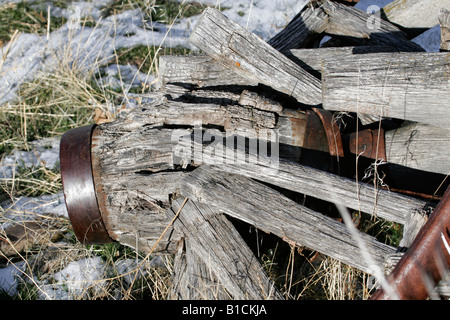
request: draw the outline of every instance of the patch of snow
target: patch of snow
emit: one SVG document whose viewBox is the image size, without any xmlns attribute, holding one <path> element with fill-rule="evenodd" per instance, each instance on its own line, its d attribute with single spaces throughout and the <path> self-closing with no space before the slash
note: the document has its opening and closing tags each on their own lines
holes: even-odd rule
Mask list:
<svg viewBox="0 0 450 320">
<path fill-rule="evenodd" d="M 225 16 L 258 35 L 263 39 L 267 41 L 285 27 L 292 19 L 310 0 L 273 0 L 269 1 L 259 0 L 242 0 L 240 1 L 226 0 L 217 1 L 213 0 L 201 0 L 196 2 L 203 4 L 211 5 L 222 9 L 227 8 L 222 12 Z"/>
<path fill-rule="evenodd" d="M 25 269 L 26 265 L 24 261 L 9 265 L 4 268 L 0 268 L 0 290 L 5 293 L 12 296 L 17 294 L 17 287 L 20 280 L 21 282 L 21 277 L 20 277 L 22 273 Z"/>
<path fill-rule="evenodd" d="M 64 195 L 62 191 L 57 194 L 47 195 L 43 195 L 39 197 L 21 197 L 13 202 L 7 201 L 0 204 L 2 215 L 6 220 L 21 221 L 35 219 L 36 215 L 51 215 L 64 217 L 68 218 L 68 215 L 64 199 Z M 8 223 L 0 224 L 0 228 L 6 228 Z"/>
<path fill-rule="evenodd" d="M 36 281 L 40 288 L 39 299 L 64 300 L 85 299 L 91 296 L 102 296 L 108 288 L 107 275 L 112 274 L 119 275 L 123 282 L 121 286 L 122 289 L 133 285 L 134 281 L 146 276 L 145 266 L 142 264 L 142 260 L 128 259 L 116 261 L 114 266 L 108 266 L 98 257 L 83 259 L 69 263 L 63 270 L 55 273 L 42 282 Z M 149 267 L 158 266 L 161 262 L 161 257 L 155 257 L 150 263 Z M 122 293 L 118 291 L 113 294 L 114 298 L 119 299 L 122 297 Z M 136 273 L 139 267 L 139 271 L 136 275 Z"/>
<path fill-rule="evenodd" d="M 3 65 L 0 71 L 0 105 L 17 98 L 16 92 L 20 85 L 21 84 L 27 81 L 31 81 L 37 71 L 41 70 L 44 59 L 45 61 L 42 42 L 42 38 L 35 34 L 22 33 L 11 46 L 7 56 L 5 57 L 1 54 L 0 59 L 3 60 Z M 4 44 L 4 48 L 8 47 Z"/>
<path fill-rule="evenodd" d="M 152 75 L 148 75 L 139 71 L 137 67 L 133 65 L 123 65 L 111 64 L 104 69 L 106 76 L 99 79 L 99 83 L 105 86 L 109 86 L 113 88 L 123 89 L 126 94 L 132 86 L 141 86 L 142 84 L 151 82 L 155 80 L 155 77 Z"/>
<path fill-rule="evenodd" d="M 101 17 L 102 13 L 102 9 L 114 1 L 112 0 L 97 0 L 93 1 L 73 1 L 67 8 L 51 7 L 51 16 L 60 17 L 64 17 L 68 19 L 72 19 L 75 23 L 77 20 L 87 16 L 90 16 L 97 20 Z"/>
<path fill-rule="evenodd" d="M 101 63 L 110 60 L 114 55 L 114 49 L 139 45 L 176 47 L 181 46 L 193 49 L 195 48 L 188 42 L 188 38 L 199 17 L 184 18 L 172 25 L 158 23 L 148 26 L 147 22 L 139 9 L 126 11 L 100 20 L 96 27 L 82 27 L 81 18 L 87 11 L 95 16 L 99 15 L 101 3 L 95 5 L 90 2 L 74 2 L 68 9 L 60 10 L 58 14 L 73 18 L 60 28 L 49 35 L 38 36 L 24 33 L 20 35 L 12 46 L 11 50 L 4 60 L 0 76 L 0 105 L 17 98 L 16 91 L 22 82 L 32 80 L 38 72 L 44 68 L 50 71 L 58 66 L 58 61 L 66 61 L 82 69 L 95 68 Z M 228 17 L 259 35 L 264 39 L 268 39 L 275 34 L 291 20 L 296 13 L 304 6 L 307 1 L 285 0 L 261 1 L 263 0 L 241 1 L 222 0 L 224 1 L 199 1 L 205 3 L 228 8 L 224 12 Z"/>
<path fill-rule="evenodd" d="M 116 269 L 119 274 L 123 275 L 123 279 L 127 285 L 132 285 L 136 277 L 137 279 L 136 272 L 138 267 L 141 261 L 137 261 L 134 259 L 124 259 L 126 260 L 121 260 L 116 263 L 115 265 Z M 144 272 L 143 270 L 143 266 L 139 268 L 139 272 L 138 276 Z"/>
<path fill-rule="evenodd" d="M 55 283 L 45 283 L 39 286 L 41 290 L 39 294 L 41 299 L 63 300 L 74 299 L 85 299 L 90 297 L 91 295 L 96 296 L 103 293 L 107 288 L 106 283 L 104 280 L 106 273 L 106 268 L 100 257 L 93 257 L 71 262 L 62 270 L 52 275 L 52 281 Z"/>
<path fill-rule="evenodd" d="M 3 157 L 2 161 L 0 161 L 0 179 L 11 179 L 17 172 L 20 167 L 35 168 L 42 166 L 50 170 L 57 169 L 59 164 L 59 157 L 60 137 L 52 137 L 30 142 L 31 150 L 29 151 L 17 150 L 13 150 L 11 155 Z"/>
</svg>

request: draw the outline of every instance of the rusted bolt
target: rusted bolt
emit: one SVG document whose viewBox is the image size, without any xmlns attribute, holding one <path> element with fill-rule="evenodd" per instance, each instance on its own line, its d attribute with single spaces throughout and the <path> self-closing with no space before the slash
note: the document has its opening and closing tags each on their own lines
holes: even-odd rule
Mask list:
<svg viewBox="0 0 450 320">
<path fill-rule="evenodd" d="M 387 161 L 385 144 L 385 135 L 383 129 L 373 130 L 369 129 L 349 134 L 349 150 L 351 153 L 372 159 L 378 160 L 383 159 L 381 160 Z"/>
<path fill-rule="evenodd" d="M 61 174 L 66 206 L 73 229 L 78 240 L 85 245 L 94 244 L 107 243 L 112 241 L 108 234 L 98 206 L 94 184 L 91 162 L 91 135 L 95 125 L 89 125 L 69 130 L 62 136 L 60 144 L 60 160 Z"/>
</svg>

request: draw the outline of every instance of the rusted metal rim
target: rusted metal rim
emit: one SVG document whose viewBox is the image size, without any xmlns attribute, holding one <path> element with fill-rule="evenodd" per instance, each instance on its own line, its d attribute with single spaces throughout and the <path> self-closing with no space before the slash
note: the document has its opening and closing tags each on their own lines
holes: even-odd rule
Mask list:
<svg viewBox="0 0 450 320">
<path fill-rule="evenodd" d="M 85 245 L 105 243 L 113 241 L 109 236 L 101 215 L 98 205 L 96 195 L 93 178 L 91 160 L 91 137 L 95 125 L 89 125 L 69 130 L 62 136 L 60 144 L 60 160 L 61 174 L 66 206 L 73 229 L 78 240 Z"/>
<path fill-rule="evenodd" d="M 426 223 L 420 231 L 409 248 L 391 272 L 387 280 L 400 299 L 405 300 L 425 300 L 430 294 L 429 290 L 435 287 L 450 267 L 450 253 L 448 247 L 450 240 L 450 187 L 448 187 L 442 199 Z M 382 300 L 393 299 L 382 289 L 378 289 L 371 297 L 372 300 Z"/>
</svg>

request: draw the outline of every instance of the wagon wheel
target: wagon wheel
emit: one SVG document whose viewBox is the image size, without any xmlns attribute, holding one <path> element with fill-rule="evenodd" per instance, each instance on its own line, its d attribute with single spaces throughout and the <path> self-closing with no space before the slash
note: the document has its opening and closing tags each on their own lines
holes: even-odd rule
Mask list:
<svg viewBox="0 0 450 320">
<path fill-rule="evenodd" d="M 393 78 L 392 87 L 412 84 L 407 72 L 413 65 L 415 74 L 423 76 L 428 85 L 413 84 L 407 95 L 412 107 L 419 96 L 427 94 L 430 86 L 436 86 L 435 97 L 448 93 L 448 53 L 392 53 L 392 47 L 400 51 L 424 51 L 404 36 L 392 31 L 398 28 L 383 21 L 381 37 L 370 37 L 369 44 L 386 44 L 390 46 L 308 49 L 283 55 L 278 51 L 310 45 L 323 32 L 340 32 L 342 43 L 371 33 L 370 28 L 361 32 L 364 25 L 356 23 L 358 30 L 340 29 L 339 22 L 358 21 L 369 16 L 352 8 L 319 0 L 315 5 L 306 6 L 281 33 L 266 43 L 213 9 L 206 10 L 189 40 L 208 54 L 183 57 L 161 57 L 160 64 L 162 88 L 154 96 L 154 101 L 113 122 L 69 131 L 61 139 L 61 170 L 67 207 L 78 239 L 85 244 L 117 241 L 149 254 L 175 254 L 177 271 L 172 298 L 192 298 L 201 283 L 214 287 L 214 298 L 282 298 L 245 243 L 226 216 L 230 216 L 275 235 L 293 244 L 310 248 L 369 273 L 374 272 L 372 263 L 362 257 L 367 253 L 378 266 L 398 250 L 361 233 L 355 238 L 351 227 L 296 202 L 280 192 L 281 188 L 405 224 L 412 214 L 429 206 L 422 193 L 405 187 L 404 194 L 365 184 L 344 170 L 357 156 L 370 162 L 383 161 L 409 165 L 394 167 L 393 172 L 402 175 L 400 168 L 442 180 L 447 172 L 449 143 L 448 118 L 439 117 L 439 111 L 448 108 L 439 98 L 429 101 L 436 112 L 420 116 L 423 122 L 407 123 L 402 120 L 417 121 L 417 114 L 406 110 L 410 106 L 395 100 L 395 92 L 389 93 L 388 76 L 381 87 L 383 94 L 392 95 L 389 114 L 400 119 L 380 118 L 377 110 L 365 108 L 369 115 L 353 114 L 345 128 L 337 126 L 335 108 L 339 108 L 338 95 L 346 107 L 352 105 L 353 85 L 340 83 L 339 67 L 353 73 L 351 68 L 364 56 L 366 65 L 374 64 L 366 78 L 380 79 L 380 75 L 371 71 L 380 70 L 384 74 L 396 66 L 405 79 Z M 425 298 L 429 293 L 426 281 L 415 283 L 411 290 L 411 280 L 427 273 L 435 286 L 449 266 L 449 192 L 448 190 L 388 279 L 401 298 Z M 431 158 L 426 156 L 422 159 L 423 150 L 440 150 Z M 440 138 L 431 148 L 426 146 L 427 137 Z M 376 291 L 374 298 L 386 298 L 390 292 Z M 434 252 L 438 252 L 445 259 L 434 259 Z M 207 38 L 224 36 L 209 43 Z M 214 274 L 208 273 L 208 266 L 213 266 Z M 360 250 L 361 240 L 367 252 Z M 267 64 L 267 56 L 274 60 Z M 322 82 L 314 76 L 322 75 Z M 204 282 L 197 281 L 200 274 Z"/>
</svg>

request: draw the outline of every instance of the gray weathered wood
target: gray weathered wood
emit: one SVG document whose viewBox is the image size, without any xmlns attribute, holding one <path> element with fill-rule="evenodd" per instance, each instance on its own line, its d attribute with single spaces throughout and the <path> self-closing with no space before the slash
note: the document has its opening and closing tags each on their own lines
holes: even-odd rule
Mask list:
<svg viewBox="0 0 450 320">
<path fill-rule="evenodd" d="M 386 21 L 381 19 L 371 22 L 378 17 L 373 17 L 368 13 L 353 7 L 328 1 L 325 1 L 321 7 L 328 16 L 328 23 L 325 32 L 330 35 L 350 37 L 354 39 L 359 38 L 362 43 L 367 43 L 373 45 L 387 45 L 396 47 L 399 51 L 410 52 L 421 52 L 425 51 L 421 46 L 406 39 L 406 34 L 397 27 Z"/>
<path fill-rule="evenodd" d="M 189 242 L 182 241 L 175 255 L 168 300 L 227 300 L 233 298 L 226 291 L 224 287 L 220 284 L 211 267 L 205 264 L 196 253 Z"/>
<path fill-rule="evenodd" d="M 192 150 L 203 150 L 192 155 L 197 164 L 213 165 L 215 169 L 251 178 L 296 192 L 328 201 L 338 203 L 352 209 L 381 217 L 387 220 L 403 224 L 406 222 L 406 217 L 413 211 L 423 211 L 426 207 L 427 202 L 375 187 L 365 183 L 359 183 L 354 180 L 302 165 L 298 163 L 268 157 L 264 154 L 254 155 L 247 155 L 244 150 L 231 150 L 220 145 L 212 145 L 201 146 L 189 138 L 180 140 L 180 145 Z"/>
<path fill-rule="evenodd" d="M 406 34 L 393 24 L 378 17 L 362 11 L 353 7 L 328 1 L 315 1 L 306 5 L 304 9 L 292 19 L 288 25 L 274 37 L 268 41 L 273 47 L 283 52 L 290 49 L 303 48 L 310 44 L 319 35 L 323 33 L 334 35 L 358 38 L 372 45 L 390 45 L 395 47 L 401 51 L 425 51 L 420 46 L 406 39 Z M 414 7 L 411 11 L 411 17 L 419 15 L 424 16 L 428 16 L 425 12 L 417 12 L 418 8 Z M 399 12 L 391 14 L 392 18 L 396 17 L 401 18 Z M 436 16 L 432 19 L 436 20 Z"/>
<path fill-rule="evenodd" d="M 180 171 L 176 172 L 165 171 L 174 169 L 172 154 L 173 145 L 170 141 L 172 130 L 140 128 L 134 132 L 127 131 L 126 126 L 117 127 L 121 121 L 117 121 L 98 126 L 93 137 L 92 155 L 92 163 L 97 197 L 105 224 L 112 238 L 123 244 L 143 252 L 147 252 L 153 249 L 155 254 L 160 253 L 174 253 L 180 237 L 171 227 L 160 240 L 160 237 L 170 222 L 167 218 L 166 211 L 170 207 L 169 196 L 178 189 L 178 182 L 186 173 Z"/>
<path fill-rule="evenodd" d="M 293 49 L 286 53 L 286 55 L 299 64 L 303 68 L 309 72 L 322 73 L 323 62 L 326 60 L 337 60 L 355 55 L 361 55 L 369 53 L 397 52 L 396 48 L 392 46 L 351 46 L 347 47 L 328 47 L 309 49 Z"/>
<path fill-rule="evenodd" d="M 225 86 L 256 86 L 259 82 L 248 78 L 239 76 L 236 72 L 207 55 L 200 55 L 174 56 L 161 56 L 159 59 L 159 77 L 162 91 L 170 84 L 187 85 L 194 85 L 200 88 L 204 87 Z M 397 52 L 396 48 L 392 46 L 363 46 L 361 47 L 332 47 L 308 49 L 294 49 L 283 52 L 285 55 L 299 65 L 308 72 L 316 74 L 321 72 L 323 59 L 336 59 L 355 54 L 360 54 L 380 52 Z"/>
<path fill-rule="evenodd" d="M 426 1 L 420 0 L 395 0 L 381 9 L 381 16 L 386 20 L 394 24 L 407 29 L 419 29 L 419 32 L 439 24 L 438 18 L 438 14 L 441 8 L 450 9 L 450 3 L 446 0 L 430 0 Z M 413 35 L 417 35 L 416 31 Z"/>
<path fill-rule="evenodd" d="M 395 130 L 390 130 L 385 133 L 385 141 L 387 161 L 416 169 L 439 173 L 446 175 L 450 174 L 450 138 L 450 130 L 445 129 L 421 123 L 411 123 L 411 124 L 403 126 Z"/>
<path fill-rule="evenodd" d="M 442 9 L 439 13 L 439 18 L 441 33 L 440 51 L 450 51 L 450 11 L 448 10 Z"/>
<path fill-rule="evenodd" d="M 170 95 L 173 100 L 185 96 L 194 92 L 180 86 L 195 86 L 195 88 L 222 86 L 242 86 L 242 88 L 257 85 L 257 82 L 239 76 L 232 70 L 206 55 L 194 55 L 192 56 L 162 56 L 160 59 L 160 71 L 159 73 L 160 81 L 163 86 L 161 89 L 166 95 Z M 322 60 L 329 58 L 337 58 L 354 54 L 361 54 L 371 52 L 386 52 L 397 51 L 393 46 L 366 46 L 364 47 L 326 48 L 294 50 L 285 53 L 288 57 L 307 71 L 320 78 L 320 74 L 322 66 Z M 205 91 L 204 98 L 208 98 L 213 99 L 217 91 Z M 360 114 L 361 120 L 365 124 L 364 119 L 369 118 L 369 115 Z M 267 102 L 263 104 L 259 103 L 257 109 L 261 109 L 268 105 Z M 279 103 L 277 109 L 268 111 L 280 112 L 281 105 Z M 245 100 L 239 100 L 239 105 L 245 105 Z M 369 122 L 376 121 L 371 118 Z M 231 100 L 233 98 L 229 92 Z"/>
<path fill-rule="evenodd" d="M 311 75 L 254 34 L 227 18 L 218 10 L 207 7 L 189 38 L 190 42 L 240 75 L 255 81 L 262 83 L 293 97 L 303 104 L 316 105 L 321 104 L 321 88 L 320 81 Z"/>
<path fill-rule="evenodd" d="M 318 3 L 311 2 L 306 5 L 289 23 L 285 28 L 267 42 L 274 48 L 282 52 L 292 49 L 303 48 L 307 46 L 324 31 L 328 22 L 328 17 L 323 10 L 320 9 Z"/>
<path fill-rule="evenodd" d="M 181 211 L 173 225 L 184 234 L 185 238 L 195 253 L 217 278 L 219 283 L 230 295 L 234 299 L 282 299 L 282 297 L 264 271 L 261 265 L 237 231 L 224 215 L 215 212 L 206 204 L 188 200 L 182 208 L 183 198 L 173 200 L 172 209 L 168 212 L 171 219 L 181 208 Z"/>
<path fill-rule="evenodd" d="M 354 56 L 343 59 L 324 61 L 322 77 L 323 89 L 323 108 L 330 110 L 336 110 L 370 114 L 383 117 L 390 117 L 422 122 L 448 129 L 450 125 L 448 98 L 448 92 L 450 92 L 450 53 L 378 53 Z"/>
<path fill-rule="evenodd" d="M 353 46 L 349 47 L 327 47 L 312 49 L 293 49 L 285 54 L 307 71 L 320 77 L 322 72 L 323 62 L 325 59 L 335 60 L 347 57 L 356 54 L 361 54 L 383 52 L 397 52 L 396 48 L 392 46 Z M 363 125 L 369 124 L 380 120 L 379 116 L 375 116 L 361 113 L 358 116 Z"/>
<path fill-rule="evenodd" d="M 199 202 L 214 204 L 216 211 L 224 213 L 253 225 L 261 230 L 277 235 L 286 241 L 318 251 L 368 273 L 373 273 L 373 266 L 363 259 L 357 244 L 344 224 L 323 215 L 298 204 L 271 188 L 245 177 L 225 173 L 211 169 L 206 166 L 202 166 L 183 179 L 181 185 L 181 194 Z M 395 248 L 381 243 L 366 234 L 360 234 L 372 257 L 376 264 L 383 265 L 386 256 L 395 252 Z"/>
<path fill-rule="evenodd" d="M 92 154 L 94 171 L 96 175 L 95 183 L 105 223 L 112 237 L 121 243 L 137 248 L 142 251 L 150 250 L 156 244 L 155 253 L 174 252 L 174 247 L 179 236 L 171 227 L 161 240 L 159 237 L 169 223 L 164 213 L 170 205 L 170 195 L 177 192 L 179 180 L 187 173 L 181 171 L 189 165 L 194 165 L 190 158 L 184 160 L 178 145 L 179 136 L 192 134 L 202 140 L 202 125 L 216 128 L 205 131 L 210 135 L 218 133 L 219 138 L 240 134 L 249 138 L 270 139 L 268 135 L 262 135 L 266 130 L 279 132 L 279 139 L 285 143 L 303 143 L 294 139 L 293 135 L 300 135 L 292 129 L 301 130 L 304 120 L 304 113 L 286 114 L 279 105 L 267 99 L 259 98 L 249 92 L 242 94 L 230 92 L 197 89 L 193 91 L 179 87 L 167 85 L 162 92 L 161 96 L 152 103 L 143 105 L 120 119 L 97 127 L 93 136 Z M 291 152 L 288 145 L 281 151 L 282 155 L 298 158 L 298 154 Z M 294 126 L 289 123 L 292 117 L 298 126 Z"/>
<path fill-rule="evenodd" d="M 422 227 L 424 226 L 428 219 L 428 217 L 425 213 L 418 211 L 412 211 L 407 217 L 403 230 L 403 235 L 398 247 L 409 248 Z"/>
<path fill-rule="evenodd" d="M 247 78 L 242 77 L 209 56 L 200 54 L 198 55 L 176 56 L 161 56 L 159 59 L 159 78 L 161 86 L 165 86 L 169 83 L 174 83 L 193 84 L 199 87 L 201 87 L 235 85 L 241 85 L 246 86 L 257 85 L 257 81 L 253 81 Z"/>
</svg>

